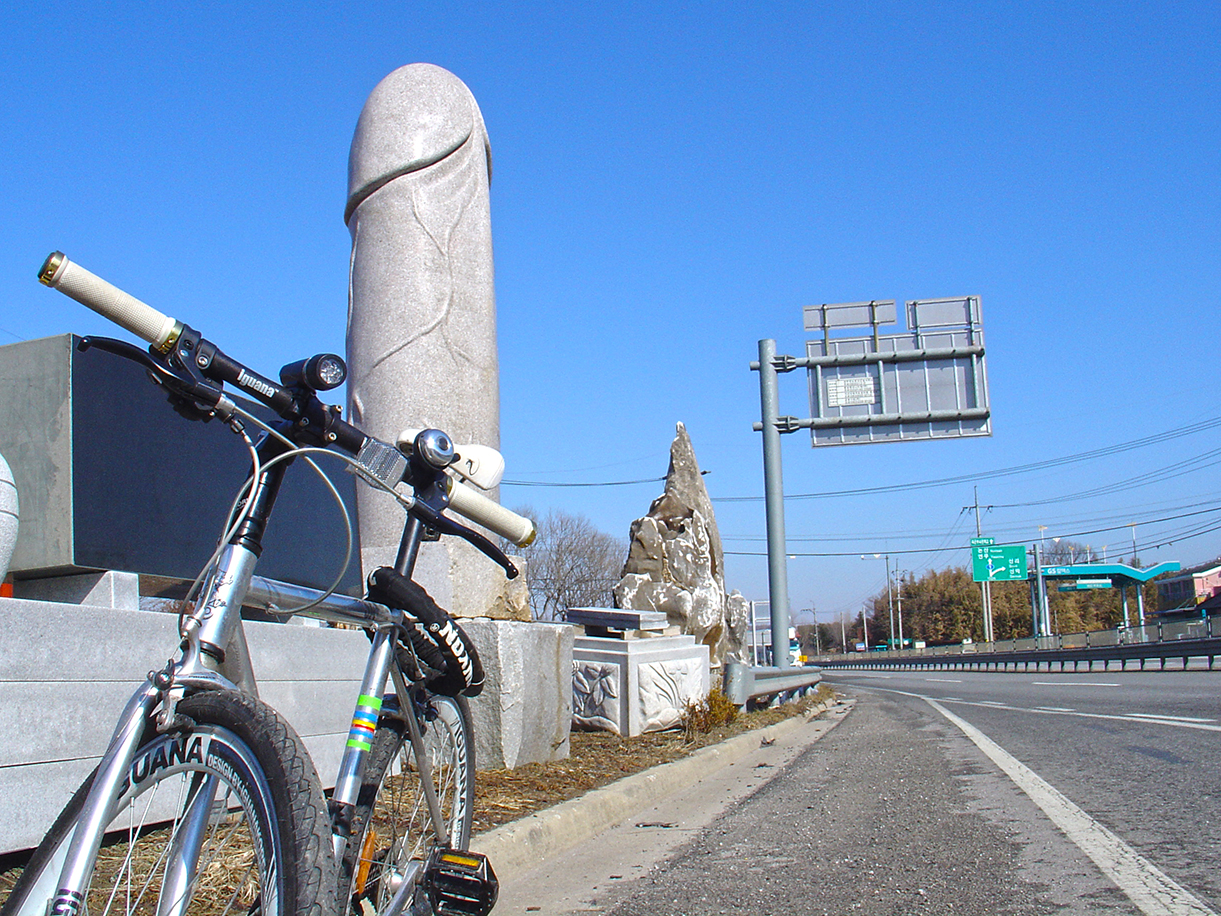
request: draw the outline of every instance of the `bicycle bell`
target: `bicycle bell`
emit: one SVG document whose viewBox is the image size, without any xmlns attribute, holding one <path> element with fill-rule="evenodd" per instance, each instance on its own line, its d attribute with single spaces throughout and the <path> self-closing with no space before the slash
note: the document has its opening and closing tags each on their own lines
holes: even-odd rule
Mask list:
<svg viewBox="0 0 1221 916">
<path fill-rule="evenodd" d="M 437 429 L 426 429 L 418 433 L 414 441 L 414 452 L 423 460 L 434 468 L 441 469 L 448 467 L 454 462 L 456 456 L 453 442 L 447 434 Z"/>
</svg>

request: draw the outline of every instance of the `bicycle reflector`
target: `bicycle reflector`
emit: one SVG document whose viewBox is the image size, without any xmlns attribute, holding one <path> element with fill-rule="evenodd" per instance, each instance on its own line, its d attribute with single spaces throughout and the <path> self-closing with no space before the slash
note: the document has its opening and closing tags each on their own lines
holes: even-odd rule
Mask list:
<svg viewBox="0 0 1221 916">
<path fill-rule="evenodd" d="M 434 912 L 439 916 L 487 916 L 497 901 L 499 888 L 498 881 L 486 856 L 477 853 L 438 847 L 430 854 L 420 886 L 427 893 Z"/>
</svg>

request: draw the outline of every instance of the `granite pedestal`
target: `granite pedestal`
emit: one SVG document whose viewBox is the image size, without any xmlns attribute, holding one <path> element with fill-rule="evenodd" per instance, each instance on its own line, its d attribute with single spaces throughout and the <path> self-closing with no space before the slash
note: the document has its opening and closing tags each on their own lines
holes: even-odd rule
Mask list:
<svg viewBox="0 0 1221 916">
<path fill-rule="evenodd" d="M 598 630 L 612 635 L 577 635 L 573 642 L 573 724 L 581 727 L 605 729 L 626 737 L 677 726 L 688 704 L 707 697 L 710 687 L 709 648 L 690 635 L 635 629 L 616 630 L 599 626 Z"/>
</svg>

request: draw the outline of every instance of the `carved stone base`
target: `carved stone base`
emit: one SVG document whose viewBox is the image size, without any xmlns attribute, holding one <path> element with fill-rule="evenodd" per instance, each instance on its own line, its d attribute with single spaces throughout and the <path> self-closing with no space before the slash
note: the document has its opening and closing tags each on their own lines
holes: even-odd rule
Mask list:
<svg viewBox="0 0 1221 916">
<path fill-rule="evenodd" d="M 577 636 L 573 645 L 573 721 L 575 725 L 609 730 L 626 737 L 677 726 L 688 703 L 706 697 L 710 688 L 709 648 L 688 634 L 627 640 L 603 637 Z"/>
</svg>

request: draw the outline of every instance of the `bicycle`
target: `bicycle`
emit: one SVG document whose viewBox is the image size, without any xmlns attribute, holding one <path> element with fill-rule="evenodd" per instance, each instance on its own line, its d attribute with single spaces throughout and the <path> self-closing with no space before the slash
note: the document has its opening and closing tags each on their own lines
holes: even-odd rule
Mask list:
<svg viewBox="0 0 1221 916">
<path fill-rule="evenodd" d="M 467 698 L 482 690 L 483 672 L 476 650 L 460 627 L 411 577 L 422 541 L 447 535 L 464 538 L 515 578 L 515 565 L 488 537 L 446 515 L 447 509 L 522 547 L 534 539 L 533 523 L 478 493 L 499 483 L 504 461 L 493 448 L 456 445 L 440 430 L 406 431 L 393 446 L 365 434 L 317 397 L 347 378 L 341 358 L 325 353 L 283 367 L 278 384 L 228 356 L 197 331 L 136 299 L 55 252 L 40 269 L 39 280 L 90 307 L 149 344 L 147 351 L 119 339 L 88 337 L 79 343 L 135 361 L 161 386 L 176 411 L 192 420 L 218 420 L 243 438 L 252 468 L 234 503 L 215 554 L 190 588 L 180 617 L 178 650 L 162 670 L 151 673 L 128 701 L 100 764 L 74 795 L 18 877 L 0 916 L 103 916 L 115 911 L 166 916 L 240 912 L 262 916 L 387 916 L 458 913 L 485 916 L 496 902 L 497 882 L 487 858 L 469 851 L 475 763 Z M 301 457 L 328 480 L 311 456 L 337 455 L 364 481 L 393 495 L 407 512 L 395 565 L 372 572 L 365 599 L 352 598 L 329 590 L 319 591 L 255 577 L 264 531 L 289 465 Z M 309 755 L 289 723 L 258 698 L 240 615 L 242 606 L 360 626 L 370 637 L 369 654 L 333 793 L 327 798 Z M 266 424 L 226 393 L 226 384 L 270 409 L 280 419 Z M 257 443 L 248 428 L 263 430 Z"/>
</svg>

